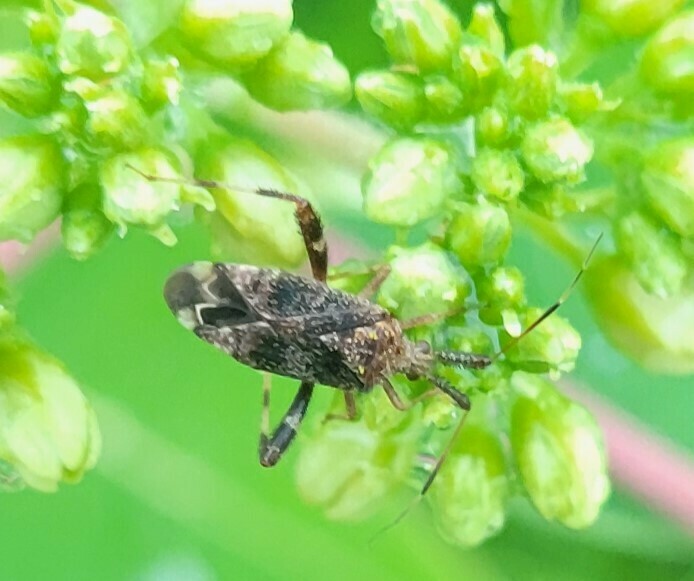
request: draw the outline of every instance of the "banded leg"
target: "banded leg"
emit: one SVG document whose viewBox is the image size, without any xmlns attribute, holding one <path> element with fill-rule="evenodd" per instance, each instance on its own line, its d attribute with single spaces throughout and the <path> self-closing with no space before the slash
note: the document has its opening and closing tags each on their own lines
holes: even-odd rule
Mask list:
<svg viewBox="0 0 694 581">
<path fill-rule="evenodd" d="M 146 174 L 128 163 L 128 167 L 149 181 L 156 181 L 181 184 L 193 185 L 205 188 L 221 188 L 289 201 L 295 204 L 295 216 L 300 228 L 303 239 L 306 247 L 314 278 L 322 282 L 326 281 L 327 274 L 328 256 L 327 244 L 324 237 L 321 220 L 308 200 L 296 195 L 271 189 L 239 187 L 212 180 L 200 179 L 188 179 L 163 177 Z"/>
<path fill-rule="evenodd" d="M 295 203 L 295 216 L 301 231 L 314 278 L 322 282 L 326 282 L 328 263 L 328 247 L 324 236 L 322 223 L 319 216 L 308 200 L 293 194 L 281 192 L 274 190 L 259 188 L 253 192 L 262 196 L 276 198 Z"/>
<path fill-rule="evenodd" d="M 259 444 L 259 456 L 260 464 L 265 467 L 272 467 L 278 462 L 295 437 L 299 426 L 303 419 L 312 395 L 314 384 L 310 382 L 302 382 L 296 395 L 289 408 L 270 437 L 269 434 L 270 379 L 269 374 L 265 374 L 263 386 L 263 407 L 261 423 L 261 432 Z"/>
</svg>

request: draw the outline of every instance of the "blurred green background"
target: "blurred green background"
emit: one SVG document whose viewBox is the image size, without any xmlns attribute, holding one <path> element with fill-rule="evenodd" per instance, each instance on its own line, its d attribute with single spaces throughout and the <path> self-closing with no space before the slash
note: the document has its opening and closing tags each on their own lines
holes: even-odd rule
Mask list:
<svg viewBox="0 0 694 581">
<path fill-rule="evenodd" d="M 0 580 L 65 579 L 209 580 L 216 579 L 658 579 L 694 579 L 694 541 L 676 526 L 616 489 L 596 526 L 576 533 L 543 521 L 520 499 L 513 504 L 508 524 L 502 534 L 474 551 L 448 546 L 436 533 L 426 507 L 420 506 L 404 522 L 370 548 L 367 541 L 412 495 L 407 490 L 371 520 L 358 524 L 331 523 L 299 500 L 293 484 L 294 451 L 273 471 L 258 467 L 256 455 L 261 400 L 260 376 L 194 338 L 176 323 L 161 299 L 161 287 L 169 271 L 183 263 L 208 257 L 208 241 L 195 227 L 181 227 L 179 244 L 173 250 L 135 230 L 124 240 L 116 240 L 88 263 L 76 263 L 58 249 L 37 263 L 17 281 L 20 321 L 42 347 L 60 357 L 86 389 L 99 414 L 105 448 L 99 467 L 76 486 L 64 486 L 58 494 L 48 495 L 28 491 L 0 496 Z M 562 312 L 584 335 L 584 347 L 574 377 L 690 451 L 694 451 L 694 431 L 691 426 L 692 378 L 651 376 L 613 350 L 600 335 L 579 293 L 575 294 Z M 334 2 L 295 0 L 296 25 L 312 36 L 329 41 L 337 54 L 353 71 L 385 62 L 378 40 L 368 27 L 372 1 Z M 515 238 L 511 258 L 527 275 L 530 299 L 541 305 L 556 299 L 574 270 L 534 243 L 528 235 Z M 331 211 L 329 197 L 321 197 L 329 229 L 349 225 L 348 234 L 372 247 L 385 244 L 355 218 Z M 6 17 L 0 21 L 1 48 L 16 47 L 24 38 Z M 292 396 L 291 382 L 277 379 L 273 409 L 280 410 Z M 2 114 L 3 134 L 21 130 L 15 118 Z M 308 424 L 319 420 L 321 405 L 331 394 L 321 392 Z"/>
</svg>

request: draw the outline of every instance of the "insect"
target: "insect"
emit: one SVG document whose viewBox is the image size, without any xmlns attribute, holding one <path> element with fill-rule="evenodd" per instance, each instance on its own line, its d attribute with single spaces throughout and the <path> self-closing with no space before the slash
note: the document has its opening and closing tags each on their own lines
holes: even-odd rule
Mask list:
<svg viewBox="0 0 694 581">
<path fill-rule="evenodd" d="M 245 190 L 208 180 L 189 180 L 151 176 L 132 168 L 148 180 L 189 183 L 208 188 L 228 188 L 295 204 L 295 216 L 305 243 L 313 279 L 274 269 L 239 264 L 198 262 L 181 267 L 170 276 L 164 287 L 165 300 L 181 324 L 237 360 L 258 370 L 297 379 L 300 385 L 296 395 L 277 427 L 269 432 L 270 383 L 268 374 L 263 387 L 263 408 L 259 446 L 259 461 L 265 467 L 276 465 L 292 442 L 306 413 L 316 383 L 342 390 L 346 408 L 345 420 L 356 418 L 355 395 L 382 388 L 396 409 L 405 410 L 431 395 L 443 392 L 462 410 L 470 410 L 469 398 L 436 373 L 437 364 L 477 369 L 488 367 L 497 356 L 455 351 L 435 351 L 427 341 L 412 342 L 404 333 L 406 329 L 440 319 L 442 315 L 427 315 L 407 321 L 399 321 L 389 312 L 370 300 L 390 273 L 387 266 L 380 267 L 357 296 L 327 286 L 328 250 L 320 217 L 308 201 L 296 195 L 268 189 Z M 401 372 L 411 380 L 426 378 L 433 388 L 406 403 L 401 399 L 388 378 Z M 519 340 L 559 307 L 584 271 L 590 256 L 565 293 L 520 335 L 507 344 L 507 348 Z M 438 460 L 419 496 L 426 494 L 448 452 L 450 444 Z M 449 442 L 456 440 L 462 426 L 461 421 Z"/>
</svg>

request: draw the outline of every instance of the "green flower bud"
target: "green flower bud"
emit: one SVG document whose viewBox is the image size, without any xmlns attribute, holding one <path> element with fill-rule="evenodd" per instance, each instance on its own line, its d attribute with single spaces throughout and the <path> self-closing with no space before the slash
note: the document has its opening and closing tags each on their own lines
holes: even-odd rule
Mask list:
<svg viewBox="0 0 694 581">
<path fill-rule="evenodd" d="M 505 310 L 514 310 L 525 305 L 525 296 L 524 279 L 520 270 L 514 267 L 499 266 L 484 276 L 477 285 L 478 300 L 485 306 L 480 311 L 480 318 L 484 323 L 495 325 L 501 324 Z"/>
<path fill-rule="evenodd" d="M 446 245 L 458 258 L 467 269 L 498 263 L 505 255 L 509 247 L 511 239 L 511 226 L 509 216 L 503 208 L 483 202 L 472 204 L 460 202 L 455 205 L 455 213 L 446 233 Z"/>
<path fill-rule="evenodd" d="M 450 261 L 445 251 L 431 243 L 427 243 L 415 248 L 402 248 L 394 247 L 389 250 L 391 273 L 381 286 L 378 296 L 378 303 L 402 320 L 429 313 L 438 313 L 450 311 L 460 307 L 470 292 L 470 285 Z"/>
<path fill-rule="evenodd" d="M 667 300 L 648 294 L 635 279 L 634 275 L 624 265 L 618 256 L 593 261 L 590 266 L 591 276 L 585 278 L 584 287 L 595 313 L 595 317 L 609 340 L 641 366 L 656 373 L 681 374 L 693 374 L 694 369 L 694 293 L 690 289 Z"/>
<path fill-rule="evenodd" d="M 130 38 L 126 27 L 121 21 L 85 5 L 73 4 L 71 12 L 63 21 L 56 47 L 58 67 L 64 75 L 81 76 L 96 80 L 121 73 L 129 63 L 133 55 Z"/>
<path fill-rule="evenodd" d="M 579 123 L 584 121 L 596 112 L 612 107 L 614 104 L 604 103 L 602 89 L 598 83 L 580 83 L 565 83 L 560 85 L 559 94 L 567 115 L 573 121 Z"/>
<path fill-rule="evenodd" d="M 532 502 L 545 519 L 554 519 L 571 528 L 584 528 L 594 522 L 610 491 L 604 447 L 599 429 L 591 415 L 582 407 L 560 394 L 551 383 L 540 377 L 518 372 L 513 375 L 512 386 L 517 394 L 511 413 L 511 443 L 523 484 Z"/>
<path fill-rule="evenodd" d="M 57 93 L 57 87 L 48 67 L 43 60 L 28 53 L 0 54 L 0 103 L 12 110 L 26 117 L 35 117 L 47 114 L 54 105 Z"/>
<path fill-rule="evenodd" d="M 296 224 L 294 204 L 282 200 L 260 197 L 244 191 L 235 191 L 232 187 L 212 190 L 218 212 L 226 223 L 224 239 L 219 241 L 218 250 L 242 251 L 242 256 L 254 256 L 254 262 L 279 266 L 296 266 L 306 259 L 305 244 Z M 249 141 L 239 139 L 211 144 L 196 163 L 197 174 L 240 188 L 254 190 L 259 187 L 293 193 L 306 197 L 307 192 L 279 162 Z M 227 247 L 222 241 L 235 243 Z M 218 227 L 216 233 L 221 233 Z"/>
<path fill-rule="evenodd" d="M 93 467 L 100 452 L 101 442 L 95 414 L 76 383 L 67 373 L 60 363 L 24 340 L 6 335 L 0 337 L 0 457 L 6 468 L 11 465 L 12 477 L 39 491 L 54 492 L 61 481 L 78 482 L 86 471 Z"/>
<path fill-rule="evenodd" d="M 179 71 L 179 63 L 177 59 L 172 56 L 165 60 L 147 59 L 144 65 L 144 70 L 142 82 L 142 98 L 145 105 L 149 110 L 155 110 L 167 104 L 178 105 L 179 101 L 179 97 L 182 87 Z"/>
<path fill-rule="evenodd" d="M 129 224 L 143 226 L 154 236 L 167 245 L 175 244 L 176 238 L 165 220 L 171 212 L 179 210 L 182 201 L 189 201 L 201 205 L 209 211 L 214 210 L 214 202 L 211 195 L 198 188 L 182 186 L 178 184 L 147 180 L 131 167 L 152 176 L 178 179 L 182 177 L 175 163 L 166 152 L 155 149 L 143 149 L 131 153 L 121 154 L 110 159 L 103 164 L 100 171 L 100 179 L 103 190 L 103 211 L 107 218 L 118 225 L 120 236 L 124 235 Z"/>
<path fill-rule="evenodd" d="M 514 154 L 508 150 L 482 149 L 473 160 L 472 175 L 473 182 L 479 190 L 487 195 L 502 201 L 511 201 L 517 198 L 524 185 L 524 174 L 523 170 Z"/>
<path fill-rule="evenodd" d="M 498 146 L 504 143 L 509 136 L 509 119 L 507 113 L 495 107 L 487 107 L 478 113 L 475 119 L 475 125 L 476 137 L 479 144 L 490 146 Z"/>
<path fill-rule="evenodd" d="M 64 164 L 59 148 L 50 138 L 38 135 L 12 138 L 0 141 L 0 183 L 5 184 L 0 191 L 0 240 L 17 239 L 24 242 L 30 241 L 34 235 L 47 226 L 58 216 L 62 202 L 64 175 Z"/>
<path fill-rule="evenodd" d="M 355 94 L 364 111 L 390 126 L 402 129 L 408 129 L 415 125 L 422 119 L 426 102 L 423 88 L 418 76 L 405 73 L 385 71 L 371 71 L 360 74 L 357 78 L 355 85 Z"/>
<path fill-rule="evenodd" d="M 306 503 L 322 506 L 329 518 L 339 520 L 356 520 L 367 516 L 379 508 L 381 501 L 408 476 L 417 450 L 417 428 L 386 434 L 372 431 L 362 422 L 331 421 L 323 425 L 310 440 L 304 440 L 296 466 L 296 480 L 299 493 Z"/>
<path fill-rule="evenodd" d="M 616 34 L 627 37 L 644 35 L 654 30 L 671 15 L 675 13 L 683 4 L 685 0 L 666 0 L 655 2 L 648 0 L 621 0 L 616 2 L 612 0 L 585 0 L 581 5 L 581 10 L 586 14 L 596 17 L 604 23 Z"/>
<path fill-rule="evenodd" d="M 463 92 L 468 109 L 476 111 L 490 104 L 495 95 L 503 74 L 503 64 L 499 56 L 490 48 L 481 42 L 472 42 L 468 41 L 461 44 L 453 64 L 454 76 Z"/>
<path fill-rule="evenodd" d="M 342 63 L 335 59 L 329 45 L 309 39 L 299 32 L 293 32 L 271 50 L 244 78 L 245 84 L 251 95 L 258 101 L 269 107 L 279 111 L 321 109 L 338 107 L 349 101 L 351 94 L 351 85 L 349 73 Z"/>
<path fill-rule="evenodd" d="M 554 53 L 546 51 L 536 44 L 513 51 L 507 62 L 508 81 L 506 87 L 507 100 L 510 108 L 524 117 L 533 120 L 545 117 L 551 106 L 555 97 L 558 79 L 558 62 Z"/>
<path fill-rule="evenodd" d="M 262 2 L 239 2 L 235 0 L 186 0 L 180 18 L 179 27 L 192 50 L 222 64 L 234 67 L 248 67 L 270 52 L 272 48 L 288 34 L 293 20 L 293 14 L 291 0 L 266 0 Z"/>
<path fill-rule="evenodd" d="M 434 75 L 427 78 L 424 88 L 424 94 L 426 101 L 427 119 L 434 122 L 450 123 L 462 119 L 465 115 L 465 104 L 463 94 L 459 87 L 446 76 L 442 75 Z"/>
<path fill-rule="evenodd" d="M 617 247 L 644 289 L 648 292 L 664 298 L 680 292 L 687 275 L 687 263 L 675 236 L 665 230 L 641 213 L 633 212 L 620 218 L 616 225 L 616 239 Z"/>
<path fill-rule="evenodd" d="M 521 149 L 524 161 L 535 176 L 542 182 L 565 181 L 571 183 L 576 183 L 584 180 L 584 167 L 591 160 L 593 153 L 592 141 L 580 131 L 575 128 L 567 119 L 556 118 L 537 123 L 529 127 L 523 139 Z"/>
<path fill-rule="evenodd" d="M 472 15 L 467 32 L 481 39 L 499 56 L 503 57 L 505 50 L 505 41 L 504 34 L 495 17 L 494 6 L 489 4 L 475 4 L 473 8 Z"/>
<path fill-rule="evenodd" d="M 505 353 L 506 359 L 517 367 L 535 373 L 542 373 L 549 372 L 555 375 L 564 372 L 568 372 L 573 369 L 581 346 L 581 336 L 566 320 L 556 315 L 553 315 L 518 342 Z M 544 310 L 533 308 L 525 311 L 515 318 L 505 321 L 505 331 L 510 336 L 515 337 L 537 320 Z"/>
<path fill-rule="evenodd" d="M 378 0 L 376 11 L 372 19 L 372 28 L 383 40 L 394 63 L 414 66 L 421 72 L 444 71 L 450 68 L 451 58 L 462 35 L 461 27 L 457 18 L 447 6 L 437 0 Z"/>
<path fill-rule="evenodd" d="M 582 212 L 586 210 L 586 204 L 589 200 L 581 197 L 581 192 L 573 189 L 569 189 L 566 185 L 558 183 L 543 184 L 537 183 L 533 183 L 522 192 L 521 197 L 524 204 L 535 212 L 543 216 L 552 220 L 559 218 L 567 214 Z"/>
<path fill-rule="evenodd" d="M 642 182 L 650 205 L 662 220 L 673 230 L 681 236 L 694 237 L 694 138 L 688 137 L 668 141 L 661 144 L 647 156 L 642 174 Z"/>
<path fill-rule="evenodd" d="M 462 189 L 462 183 L 457 171 L 454 155 L 450 149 L 442 143 L 426 138 L 397 138 L 388 142 L 369 162 L 369 170 L 363 179 L 364 209 L 368 218 L 377 222 L 394 225 L 411 226 L 435 215 L 440 212 L 447 197 Z"/>
<path fill-rule="evenodd" d="M 40 47 L 55 44 L 59 33 L 59 25 L 58 20 L 55 15 L 37 11 L 31 10 L 26 13 L 25 19 L 31 41 L 35 46 Z"/>
<path fill-rule="evenodd" d="M 63 210 L 63 217 L 61 225 L 63 244 L 72 257 L 82 261 L 99 251 L 113 230 L 113 225 L 106 217 L 101 210 L 101 193 L 99 187 L 93 184 L 83 184 L 68 194 Z"/>
<path fill-rule="evenodd" d="M 121 90 L 108 90 L 99 92 L 99 96 L 84 102 L 88 115 L 85 128 L 92 147 L 109 151 L 115 151 L 132 150 L 143 144 L 147 133 L 148 118 L 136 98 Z"/>
<path fill-rule="evenodd" d="M 464 546 L 476 546 L 500 530 L 505 522 L 505 507 L 509 492 L 509 484 L 505 471 L 505 459 L 503 449 L 497 437 L 478 423 L 465 425 L 458 441 L 435 479 L 428 497 L 432 506 L 439 530 L 444 538 L 452 543 Z"/>
<path fill-rule="evenodd" d="M 694 91 L 694 10 L 689 10 L 682 13 L 665 25 L 649 40 L 642 54 L 640 70 L 643 80 L 656 91 L 666 95 L 687 99 Z M 672 2 L 663 2 L 663 6 L 668 6 Z M 661 3 L 648 3 L 659 7 Z"/>
<path fill-rule="evenodd" d="M 497 3 L 506 16 L 505 26 L 514 46 L 520 47 L 535 43 L 544 46 L 555 46 L 560 45 L 562 40 L 565 8 L 562 0 L 546 0 L 539 2 L 532 0 L 501 0 Z"/>
</svg>

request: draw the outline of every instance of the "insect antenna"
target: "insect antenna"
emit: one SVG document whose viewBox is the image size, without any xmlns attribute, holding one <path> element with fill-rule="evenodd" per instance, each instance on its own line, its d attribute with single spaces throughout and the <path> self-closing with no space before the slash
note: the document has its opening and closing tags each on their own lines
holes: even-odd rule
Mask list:
<svg viewBox="0 0 694 581">
<path fill-rule="evenodd" d="M 373 544 L 377 539 L 400 523 L 407 515 L 424 497 L 430 488 L 444 463 L 448 457 L 454 444 L 458 440 L 466 419 L 469 408 L 462 407 L 462 416 L 455 429 L 419 492 L 395 519 L 379 530 L 370 538 L 369 545 Z M 487 359 L 479 368 L 485 367 L 494 362 L 557 310 L 567 299 L 581 278 L 604 234 L 600 233 L 583 262 L 580 269 L 562 295 L 535 320 L 527 329 L 507 343 L 503 348 L 492 357 Z M 453 359 L 455 354 L 444 352 L 442 355 Z M 465 353 L 460 355 L 471 356 Z"/>
<path fill-rule="evenodd" d="M 138 174 L 149 182 L 162 182 L 183 185 L 192 185 L 204 188 L 222 188 L 247 193 L 264 195 L 261 192 L 266 191 L 261 188 L 256 189 L 246 186 L 240 186 L 211 180 L 195 178 L 173 177 L 150 175 L 129 163 L 124 165 Z"/>
<path fill-rule="evenodd" d="M 595 251 L 603 236 L 602 231 L 596 239 L 578 271 L 569 285 L 559 298 L 551 305 L 519 335 L 513 338 L 498 352 L 491 358 L 492 363 L 507 352 L 557 310 L 568 298 L 586 270 L 589 263 Z"/>
</svg>

